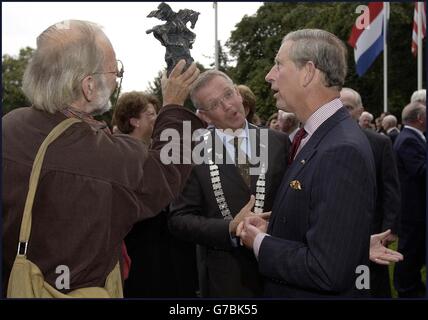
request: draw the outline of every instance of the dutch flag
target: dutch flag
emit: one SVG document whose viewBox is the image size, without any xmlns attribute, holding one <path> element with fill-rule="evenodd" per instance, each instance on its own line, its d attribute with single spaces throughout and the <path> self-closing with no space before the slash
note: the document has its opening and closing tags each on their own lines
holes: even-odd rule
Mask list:
<svg viewBox="0 0 428 320">
<path fill-rule="evenodd" d="M 360 78 L 366 72 L 384 48 L 383 43 L 383 37 L 385 33 L 383 29 L 383 20 L 385 16 L 385 7 L 383 2 L 372 2 L 368 4 L 370 20 L 368 26 L 364 28 L 358 25 L 358 19 L 353 27 L 348 43 L 354 48 L 354 56 L 356 64 L 356 70 Z"/>
</svg>

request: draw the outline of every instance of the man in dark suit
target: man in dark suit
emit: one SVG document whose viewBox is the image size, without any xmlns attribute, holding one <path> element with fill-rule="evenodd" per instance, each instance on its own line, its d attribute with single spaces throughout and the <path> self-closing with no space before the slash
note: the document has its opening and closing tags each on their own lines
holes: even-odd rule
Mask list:
<svg viewBox="0 0 428 320">
<path fill-rule="evenodd" d="M 253 249 L 258 258 L 259 270 L 265 278 L 265 295 L 298 298 L 325 297 L 358 297 L 367 295 L 367 283 L 362 285 L 356 281 L 361 268 L 367 272 L 369 259 L 370 221 L 375 209 L 376 185 L 373 155 L 366 137 L 339 100 L 340 94 L 346 75 L 346 47 L 335 35 L 322 30 L 307 29 L 289 33 L 284 39 L 275 60 L 275 64 L 266 77 L 275 93 L 278 108 L 294 113 L 304 126 L 296 135 L 291 148 L 290 166 L 284 176 L 276 196 L 269 225 L 257 216 L 248 217 L 239 226 L 237 233 L 245 245 Z"/>
<path fill-rule="evenodd" d="M 400 297 L 421 297 L 425 296 L 425 287 L 421 280 L 421 268 L 425 264 L 426 252 L 426 148 L 426 136 L 422 133 L 426 131 L 426 106 L 418 102 L 412 102 L 403 109 L 402 114 L 402 119 L 404 127 L 398 136 L 394 145 L 402 193 L 400 222 L 398 234 L 399 238 L 398 248 L 405 256 L 404 260 L 396 265 L 394 276 L 394 284 Z"/>
<path fill-rule="evenodd" d="M 395 140 L 398 135 L 400 131 L 397 127 L 397 118 L 393 115 L 387 115 L 383 118 L 382 123 L 382 127 L 384 130 L 387 136 L 391 139 L 392 143 L 393 145 L 395 141 Z"/>
<path fill-rule="evenodd" d="M 397 226 L 401 198 L 398 174 L 393 152 L 391 141 L 387 136 L 380 134 L 368 129 L 361 129 L 368 139 L 372 150 L 375 162 L 376 172 L 377 195 L 376 200 L 376 209 L 372 218 L 371 233 L 380 233 L 391 229 L 391 234 L 385 239 L 386 245 L 396 240 Z M 370 292 L 372 297 L 379 298 L 391 298 L 391 292 L 388 266 L 370 262 Z M 340 93 L 340 98 L 344 106 L 349 111 L 352 118 L 357 122 L 364 109 L 360 94 L 356 91 L 350 88 L 343 88 Z M 387 115 L 384 120 L 388 117 L 395 117 L 391 115 Z"/>
<path fill-rule="evenodd" d="M 246 121 L 241 97 L 236 87 L 228 76 L 220 71 L 211 70 L 202 73 L 191 90 L 192 101 L 199 111 L 199 116 L 213 127 L 205 134 L 203 143 L 207 148 L 208 157 L 213 163 L 203 163 L 194 167 L 188 182 L 181 195 L 171 206 L 171 213 L 169 224 L 171 232 L 179 237 L 199 244 L 199 270 L 201 274 L 200 284 L 203 297 L 256 297 L 262 295 L 262 280 L 258 272 L 257 262 L 251 251 L 239 245 L 235 235 L 235 228 L 243 218 L 252 214 L 252 209 L 259 214 L 271 210 L 275 194 L 285 170 L 289 144 L 288 138 L 285 134 L 271 130 L 257 128 Z M 257 161 L 249 161 L 254 167 L 250 168 L 245 158 L 254 159 L 259 156 L 266 172 L 250 172 L 258 167 Z M 250 195 L 256 195 L 255 199 L 250 199 Z"/>
</svg>

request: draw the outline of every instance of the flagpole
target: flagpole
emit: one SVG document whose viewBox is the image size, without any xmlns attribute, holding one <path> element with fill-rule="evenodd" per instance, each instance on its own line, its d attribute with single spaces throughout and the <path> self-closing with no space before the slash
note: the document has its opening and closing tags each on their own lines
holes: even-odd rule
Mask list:
<svg viewBox="0 0 428 320">
<path fill-rule="evenodd" d="M 422 62 L 423 64 L 422 55 L 422 31 L 423 33 L 422 26 L 422 18 L 423 2 L 417 2 L 417 31 L 418 29 L 417 36 L 418 51 L 417 56 L 417 76 L 418 82 L 417 84 L 418 90 L 422 89 Z"/>
<path fill-rule="evenodd" d="M 387 64 L 388 66 L 387 53 L 387 21 L 389 17 L 389 2 L 385 2 L 384 5 L 384 9 L 383 30 L 384 34 L 383 39 L 383 44 L 384 48 L 383 52 L 384 56 L 383 62 L 384 80 L 384 106 L 383 111 L 387 113 L 388 107 L 388 79 Z"/>
<path fill-rule="evenodd" d="M 218 70 L 219 68 L 219 57 L 218 38 L 218 17 L 217 2 L 215 2 L 213 3 L 215 14 L 215 69 Z"/>
</svg>

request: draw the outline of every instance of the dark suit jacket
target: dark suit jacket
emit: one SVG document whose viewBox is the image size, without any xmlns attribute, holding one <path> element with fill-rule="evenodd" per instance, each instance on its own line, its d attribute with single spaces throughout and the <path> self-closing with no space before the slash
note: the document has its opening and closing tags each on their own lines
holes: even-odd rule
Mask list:
<svg viewBox="0 0 428 320">
<path fill-rule="evenodd" d="M 180 240 L 170 234 L 167 224 L 168 210 L 164 209 L 158 216 L 136 223 L 125 239 L 128 253 L 132 261 L 128 278 L 124 283 L 124 298 L 196 298 L 196 292 L 198 288 L 196 263 L 195 254 L 195 244 Z"/>
<path fill-rule="evenodd" d="M 371 130 L 364 129 L 363 131 L 368 139 L 373 152 L 376 170 L 377 196 L 375 213 L 373 217 L 371 234 L 383 232 L 388 229 L 392 229 L 392 233 L 396 234 L 400 207 L 401 203 L 400 188 L 396 163 L 392 147 L 391 140 L 386 136 L 377 133 Z"/>
<path fill-rule="evenodd" d="M 194 167 L 188 182 L 181 195 L 171 206 L 171 216 L 169 222 L 169 226 L 172 233 L 181 238 L 198 243 L 206 248 L 206 271 L 208 279 L 208 296 L 215 297 L 253 297 L 262 295 L 262 280 L 258 272 L 257 262 L 252 251 L 243 247 L 233 247 L 229 231 L 229 220 L 224 220 L 216 202 L 211 182 L 209 166 L 205 163 Z M 288 137 L 282 133 L 268 130 L 268 169 L 266 175 L 266 193 L 264 211 L 270 211 L 273 203 L 273 198 L 286 168 L 289 144 Z M 245 184 L 236 167 L 232 164 L 218 165 L 223 189 L 232 216 L 236 215 L 249 200 L 251 194 L 255 195 L 256 183 L 258 176 L 251 176 L 251 191 Z M 250 125 L 259 133 L 260 129 Z M 225 149 L 222 154 L 226 154 Z"/>
<path fill-rule="evenodd" d="M 375 206 L 375 171 L 372 152 L 366 137 L 356 123 L 351 118 L 346 109 L 342 108 L 321 125 L 298 154 L 286 173 L 277 194 L 268 231 L 271 236 L 266 236 L 261 244 L 258 258 L 260 271 L 266 277 L 265 292 L 266 296 L 301 298 L 322 297 L 351 297 L 368 294 L 363 290 L 355 290 L 356 268 L 360 265 L 368 265 L 370 230 L 370 222 Z M 294 184 L 294 189 L 290 185 L 292 181 L 300 182 L 300 189 Z"/>
<path fill-rule="evenodd" d="M 395 129 L 391 130 L 387 135 L 391 140 L 392 144 L 394 144 L 397 137 L 400 132 L 396 127 Z"/>
<path fill-rule="evenodd" d="M 396 154 L 397 164 L 402 193 L 401 204 L 401 221 L 423 222 L 426 218 L 426 143 L 417 133 L 410 129 L 404 128 L 398 136 L 393 147 Z"/>
</svg>

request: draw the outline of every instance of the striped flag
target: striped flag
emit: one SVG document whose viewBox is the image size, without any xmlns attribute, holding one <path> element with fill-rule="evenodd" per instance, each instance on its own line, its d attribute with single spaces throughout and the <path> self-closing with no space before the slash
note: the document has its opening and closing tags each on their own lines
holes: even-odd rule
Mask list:
<svg viewBox="0 0 428 320">
<path fill-rule="evenodd" d="M 418 41 L 417 39 L 418 31 L 417 14 L 418 16 L 418 4 L 416 1 L 415 6 L 413 22 L 412 42 L 411 49 L 412 53 L 415 57 L 417 55 Z M 426 2 L 423 2 L 422 8 L 423 8 L 421 17 L 422 29 L 422 39 L 425 38 L 426 34 Z"/>
<path fill-rule="evenodd" d="M 385 16 L 385 7 L 383 2 L 371 2 L 368 4 L 369 12 L 369 24 L 365 28 L 358 25 L 358 19 L 353 27 L 348 43 L 354 48 L 354 56 L 356 64 L 356 71 L 360 77 L 365 74 L 365 73 L 383 50 L 383 37 L 384 33 L 383 26 L 383 20 Z"/>
</svg>

